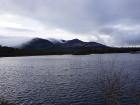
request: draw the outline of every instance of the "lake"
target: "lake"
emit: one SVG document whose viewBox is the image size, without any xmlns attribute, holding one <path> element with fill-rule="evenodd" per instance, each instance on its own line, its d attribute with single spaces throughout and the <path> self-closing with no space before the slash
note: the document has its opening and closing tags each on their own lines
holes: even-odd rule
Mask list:
<svg viewBox="0 0 140 105">
<path fill-rule="evenodd" d="M 121 105 L 137 105 L 140 103 L 139 98 L 140 100 L 140 54 L 96 54 L 94 55 L 64 55 L 42 56 L 20 57 L 6 57 L 0 58 L 0 97 L 4 98 L 19 105 L 112 105 L 120 105 L 116 103 L 121 103 Z"/>
</svg>

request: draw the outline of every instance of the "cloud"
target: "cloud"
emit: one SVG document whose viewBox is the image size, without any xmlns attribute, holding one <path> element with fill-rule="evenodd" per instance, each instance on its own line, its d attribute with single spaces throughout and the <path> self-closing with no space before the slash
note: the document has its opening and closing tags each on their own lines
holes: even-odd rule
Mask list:
<svg viewBox="0 0 140 105">
<path fill-rule="evenodd" d="M 101 33 L 109 37 L 112 42 L 111 42 L 112 44 L 122 46 L 122 45 L 127 46 L 127 45 L 131 46 L 135 46 L 136 44 L 136 46 L 140 45 L 140 25 L 138 24 L 128 24 L 130 25 L 126 24 L 128 25 L 124 24 L 115 24 L 117 25 L 113 25 L 105 27 L 104 28 L 100 30 L 100 34 Z"/>
<path fill-rule="evenodd" d="M 61 39 L 67 39 L 80 38 L 82 40 L 86 40 L 88 41 L 86 37 L 84 36 L 91 36 L 87 34 L 86 35 L 80 36 L 81 34 L 80 35 L 76 34 L 76 35 L 71 32 L 69 32 L 65 30 L 57 28 L 53 28 L 53 27 L 51 28 L 48 26 L 44 24 L 37 20 L 33 19 L 23 16 L 16 15 L 10 14 L 1 14 L 0 17 L 0 35 L 10 36 L 14 37 L 13 36 L 36 37 L 51 38 L 51 37 Z M 94 39 L 94 37 L 91 38 Z"/>
<path fill-rule="evenodd" d="M 10 36 L 6 37 L 8 36 L 2 36 L 1 34 L 0 39 L 0 44 L 4 46 L 15 47 L 20 45 L 30 40 L 32 38 L 24 37 L 8 37 Z"/>
<path fill-rule="evenodd" d="M 15 15 L 4 13 L 6 14 L 1 14 L 0 17 L 0 27 L 5 28 L 21 30 L 26 30 L 30 31 L 29 30 L 33 31 L 40 30 L 44 30 L 42 29 L 46 26 L 42 26 L 44 25 L 39 22 L 39 21 L 32 19 L 29 18 L 24 16 Z"/>
<path fill-rule="evenodd" d="M 24 36 L 30 36 L 34 37 L 35 36 L 46 37 L 46 38 L 50 37 L 68 39 L 75 38 L 79 38 L 85 40 L 92 40 L 111 45 L 139 45 L 140 33 L 139 29 L 140 23 L 140 0 L 0 0 L 0 14 L 1 12 L 0 19 L 0 34 L 14 34 Z M 10 32 L 3 32 L 7 30 Z"/>
</svg>

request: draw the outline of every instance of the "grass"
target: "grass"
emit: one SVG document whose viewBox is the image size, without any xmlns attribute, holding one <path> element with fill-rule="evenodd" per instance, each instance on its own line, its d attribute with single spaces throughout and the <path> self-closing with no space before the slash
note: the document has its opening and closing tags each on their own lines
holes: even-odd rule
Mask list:
<svg viewBox="0 0 140 105">
<path fill-rule="evenodd" d="M 0 99 L 0 105 L 16 105 L 12 103 L 7 100 L 3 99 Z"/>
<path fill-rule="evenodd" d="M 123 93 L 123 89 L 124 89 L 126 85 L 125 80 L 122 79 L 126 79 L 129 77 L 126 75 L 122 75 L 122 73 L 121 72 L 107 71 L 105 72 L 101 72 L 97 74 L 97 80 L 96 80 L 98 88 L 101 92 L 102 94 L 102 98 L 103 96 L 104 102 L 108 105 L 122 105 L 120 104 L 121 100 L 121 97 Z"/>
<path fill-rule="evenodd" d="M 120 68 L 116 70 L 117 62 L 117 60 L 115 60 L 111 61 L 109 65 L 106 65 L 106 64 L 103 58 L 100 56 L 99 60 L 98 64 L 99 62 L 100 69 L 96 75 L 96 83 L 97 87 L 102 95 L 100 95 L 104 101 L 104 104 L 102 105 L 123 105 L 124 100 L 126 100 L 126 97 L 130 99 L 126 102 L 129 103 L 133 103 L 133 104 L 134 105 L 140 105 L 140 87 L 138 87 L 138 82 L 140 82 L 140 81 L 136 82 L 136 79 L 132 79 L 130 74 L 126 71 L 126 69 L 125 65 Z M 128 105 L 132 105 L 132 104 L 127 104 Z M 130 101 L 132 102 L 127 102 Z"/>
</svg>

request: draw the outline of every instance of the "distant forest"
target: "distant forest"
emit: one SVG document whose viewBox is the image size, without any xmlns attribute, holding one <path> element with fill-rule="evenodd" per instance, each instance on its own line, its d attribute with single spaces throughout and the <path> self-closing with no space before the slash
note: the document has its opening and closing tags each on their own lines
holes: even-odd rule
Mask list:
<svg viewBox="0 0 140 105">
<path fill-rule="evenodd" d="M 65 50 L 61 49 L 59 49 L 53 50 L 55 49 L 43 50 L 27 50 L 14 48 L 2 46 L 0 46 L 0 57 L 4 57 L 17 56 L 28 56 L 43 55 L 57 55 L 70 54 L 77 55 L 92 54 L 97 54 L 112 53 L 136 53 L 140 51 L 140 47 L 132 48 L 134 47 L 120 48 L 115 47 L 101 48 L 89 48 L 83 47 L 85 48 L 81 47 L 83 48 L 78 47 L 73 49 L 68 48 L 71 50 L 63 49 Z"/>
</svg>

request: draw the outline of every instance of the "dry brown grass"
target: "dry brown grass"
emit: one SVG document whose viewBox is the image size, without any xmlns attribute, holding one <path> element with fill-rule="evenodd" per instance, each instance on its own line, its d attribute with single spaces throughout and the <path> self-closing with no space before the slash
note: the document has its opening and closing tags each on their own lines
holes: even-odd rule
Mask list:
<svg viewBox="0 0 140 105">
<path fill-rule="evenodd" d="M 130 77 L 130 74 L 129 73 L 125 71 L 125 65 L 120 68 L 118 69 L 120 70 L 116 70 L 115 66 L 117 66 L 116 60 L 111 61 L 109 65 L 106 65 L 103 59 L 101 58 L 103 57 L 100 57 L 98 62 L 100 67 L 100 69 L 96 75 L 96 83 L 97 87 L 102 95 L 101 97 L 102 97 L 106 105 L 121 105 L 121 98 L 124 94 L 125 93 L 125 89 L 129 86 L 130 81 L 132 81 Z M 140 100 L 139 96 L 137 100 L 137 101 Z M 140 104 L 136 104 L 136 105 L 140 105 Z M 135 95 L 134 97 L 136 97 Z"/>
</svg>

